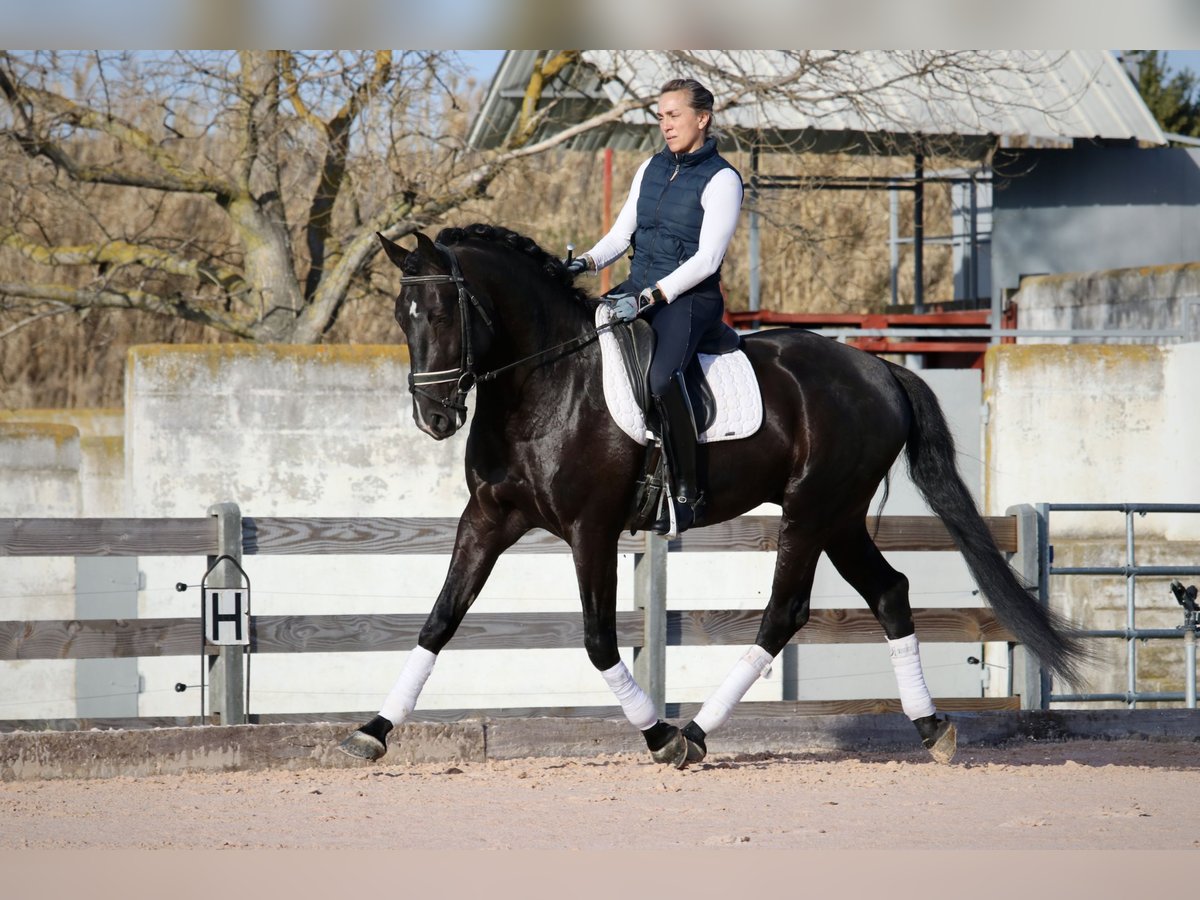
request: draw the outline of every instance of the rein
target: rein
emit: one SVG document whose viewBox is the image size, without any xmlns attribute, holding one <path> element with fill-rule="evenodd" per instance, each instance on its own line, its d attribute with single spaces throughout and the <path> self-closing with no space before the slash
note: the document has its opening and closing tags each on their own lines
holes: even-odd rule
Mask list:
<svg viewBox="0 0 1200 900">
<path fill-rule="evenodd" d="M 569 355 L 598 339 L 601 333 L 612 328 L 617 323 L 608 323 L 593 330 L 581 336 L 538 352 L 478 376 L 476 382 L 484 382 L 493 380 L 502 373 L 532 361 L 541 359 L 557 352 L 561 351 L 558 358 Z"/>
<path fill-rule="evenodd" d="M 494 380 L 503 373 L 530 362 L 541 360 L 557 353 L 559 358 L 576 352 L 597 339 L 602 332 L 611 329 L 615 322 L 600 326 L 581 336 L 535 353 L 484 373 L 476 373 L 474 353 L 471 337 L 472 327 L 470 311 L 473 307 L 488 329 L 494 334 L 495 326 L 483 306 L 467 285 L 456 257 L 449 247 L 439 243 L 434 246 L 450 260 L 450 274 L 439 274 L 401 277 L 400 284 L 456 284 L 460 316 L 462 357 L 458 368 L 409 374 L 409 391 L 447 409 L 455 410 L 460 426 L 465 422 L 467 409 L 465 401 L 471 390 L 478 384 Z M 429 386 L 456 382 L 457 390 L 454 399 L 437 397 L 424 389 Z"/>
</svg>

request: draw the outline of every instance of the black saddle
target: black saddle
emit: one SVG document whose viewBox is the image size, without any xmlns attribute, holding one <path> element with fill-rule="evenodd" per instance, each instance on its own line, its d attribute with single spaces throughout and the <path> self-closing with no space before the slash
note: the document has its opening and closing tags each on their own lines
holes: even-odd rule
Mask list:
<svg viewBox="0 0 1200 900">
<path fill-rule="evenodd" d="M 655 346 L 655 334 L 651 325 L 644 319 L 636 318 L 628 322 L 615 323 L 611 331 L 617 342 L 637 402 L 648 422 L 655 422 L 654 407 L 648 384 L 648 376 Z M 715 420 L 717 410 L 715 396 L 707 380 L 697 354 L 688 365 L 684 373 L 687 392 L 692 406 L 698 434 L 702 434 Z M 707 331 L 699 343 L 697 353 L 724 354 L 740 349 L 742 342 L 740 335 L 723 321 L 719 321 Z"/>
</svg>

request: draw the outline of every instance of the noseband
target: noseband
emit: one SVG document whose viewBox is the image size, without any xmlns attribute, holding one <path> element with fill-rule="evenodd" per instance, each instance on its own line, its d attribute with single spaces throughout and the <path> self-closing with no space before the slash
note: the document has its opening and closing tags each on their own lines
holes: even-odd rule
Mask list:
<svg viewBox="0 0 1200 900">
<path fill-rule="evenodd" d="M 474 368 L 475 364 L 470 313 L 472 306 L 489 330 L 494 332 L 494 326 L 484 307 L 467 286 L 456 257 L 448 247 L 439 243 L 434 246 L 449 260 L 450 274 L 441 274 L 401 277 L 400 284 L 456 284 L 461 334 L 461 360 L 458 368 L 420 373 L 409 372 L 409 391 L 456 413 L 459 428 L 465 423 L 467 409 L 465 400 L 478 380 Z M 436 397 L 424 389 L 429 386 L 456 382 L 457 389 L 454 399 Z"/>
</svg>

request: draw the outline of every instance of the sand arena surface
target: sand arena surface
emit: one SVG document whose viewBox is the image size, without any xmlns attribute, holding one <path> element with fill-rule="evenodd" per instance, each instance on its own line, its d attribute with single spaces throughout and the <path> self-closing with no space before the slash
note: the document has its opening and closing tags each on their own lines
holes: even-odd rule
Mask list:
<svg viewBox="0 0 1200 900">
<path fill-rule="evenodd" d="M 1125 740 L 1029 743 L 961 749 L 953 766 L 938 766 L 922 752 L 855 753 L 829 751 L 789 754 L 718 754 L 683 772 L 659 766 L 643 754 L 364 767 L 0 783 L 0 849 L 132 848 L 563 849 L 663 850 L 689 848 L 859 849 L 873 847 L 940 849 L 1200 849 L 1200 743 Z"/>
</svg>

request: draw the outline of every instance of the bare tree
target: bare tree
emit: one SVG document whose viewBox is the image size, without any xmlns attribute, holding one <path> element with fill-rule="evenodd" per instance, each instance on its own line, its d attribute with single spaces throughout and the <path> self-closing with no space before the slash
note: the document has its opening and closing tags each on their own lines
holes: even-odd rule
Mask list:
<svg viewBox="0 0 1200 900">
<path fill-rule="evenodd" d="M 319 339 L 353 290 L 371 249 L 371 230 L 437 207 L 437 201 L 406 186 L 393 154 L 416 149 L 434 166 L 453 150 L 438 147 L 434 121 L 443 121 L 450 92 L 442 77 L 449 64 L 436 54 L 243 53 L 239 54 L 35 54 L 0 58 L 0 90 L 9 103 L 4 142 L 21 150 L 25 162 L 7 166 L 6 186 L 12 214 L 0 229 L 0 246 L 51 268 L 56 280 L 0 283 L 7 305 L 25 304 L 33 317 L 92 308 L 138 309 L 194 321 L 249 341 L 311 342 Z"/>
<path fill-rule="evenodd" d="M 308 343 L 322 340 L 349 299 L 372 291 L 369 265 L 377 253 L 376 230 L 396 239 L 436 224 L 486 194 L 499 175 L 518 163 L 593 131 L 641 117 L 656 98 L 658 81 L 631 78 L 640 63 L 635 54 L 542 53 L 536 60 L 518 115 L 499 145 L 483 152 L 466 147 L 460 71 L 453 54 L 435 51 L 352 53 L 245 52 L 235 53 L 0 53 L 0 154 L 0 308 L 20 316 L 4 333 L 50 316 L 96 309 L 134 309 L 192 321 L 246 341 Z M 754 111 L 792 109 L 813 117 L 898 121 L 897 108 L 922 104 L 987 117 L 997 107 L 988 83 L 1000 77 L 1034 77 L 1044 58 L 1015 66 L 1012 56 L 924 52 L 890 54 L 886 71 L 859 55 L 809 51 L 779 55 L 765 68 L 753 54 L 658 53 L 663 73 L 692 72 L 714 84 L 719 106 L 741 128 L 766 128 Z M 626 85 L 624 95 L 564 124 L 561 114 L 575 86 L 603 82 Z"/>
</svg>

